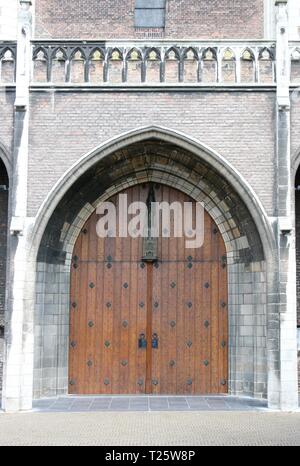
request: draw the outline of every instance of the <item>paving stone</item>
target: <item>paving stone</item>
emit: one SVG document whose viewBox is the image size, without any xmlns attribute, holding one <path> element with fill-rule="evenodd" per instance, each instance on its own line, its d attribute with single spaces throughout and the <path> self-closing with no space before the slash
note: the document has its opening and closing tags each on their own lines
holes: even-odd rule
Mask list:
<svg viewBox="0 0 300 466">
<path fill-rule="evenodd" d="M 34 411 L 49 412 L 62 412 L 67 411 L 71 412 L 98 411 L 192 411 L 205 411 L 209 410 L 228 411 L 249 411 L 264 410 L 268 407 L 266 400 L 255 400 L 250 398 L 246 398 L 227 396 L 173 396 L 166 397 L 160 396 L 136 396 L 132 397 L 116 396 L 104 396 L 86 397 L 74 396 L 70 397 L 66 396 L 62 396 L 54 399 L 50 399 L 36 400 L 33 405 Z"/>
<path fill-rule="evenodd" d="M 188 404 L 190 408 L 209 408 L 209 406 L 207 402 L 195 401 L 189 401 Z"/>
<path fill-rule="evenodd" d="M 149 417 L 149 412 L 86 412 L 72 413 L 48 412 L 13 414 L 0 413 L 0 446 L 17 445 L 28 446 L 32 445 L 41 446 L 51 445 L 116 446 L 175 446 L 230 445 L 239 446 L 254 445 L 277 446 L 300 445 L 300 413 L 262 412 L 214 412 L 210 410 L 199 412 L 171 412 L 167 414 L 153 411 Z"/>
<path fill-rule="evenodd" d="M 99 401 L 101 400 L 95 400 L 97 401 L 93 401 L 91 405 L 92 407 L 101 406 L 110 406 L 111 402 L 111 400 L 103 400 Z"/>
</svg>

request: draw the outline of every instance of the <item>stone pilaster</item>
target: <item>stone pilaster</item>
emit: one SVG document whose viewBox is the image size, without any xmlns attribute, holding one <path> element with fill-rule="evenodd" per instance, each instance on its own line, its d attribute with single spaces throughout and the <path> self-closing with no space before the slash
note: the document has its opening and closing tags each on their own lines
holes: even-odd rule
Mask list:
<svg viewBox="0 0 300 466">
<path fill-rule="evenodd" d="M 265 0 L 264 3 L 264 38 L 268 40 L 274 40 L 275 38 L 275 17 L 274 13 L 275 7 L 274 0 Z"/>
<path fill-rule="evenodd" d="M 274 326 L 269 330 L 272 334 L 269 340 L 269 356 L 272 352 L 272 367 L 269 366 L 270 385 L 269 390 L 269 406 L 285 410 L 296 409 L 298 405 L 297 372 L 296 306 L 296 272 L 295 249 L 295 235 L 292 227 L 291 196 L 291 187 L 290 132 L 290 100 L 289 96 L 290 66 L 288 28 L 288 0 L 275 0 L 276 10 L 277 64 L 277 151 L 276 155 L 277 169 L 277 180 L 275 188 L 277 192 L 277 220 L 275 228 L 277 232 L 278 258 L 278 284 L 274 294 L 275 299 L 273 305 L 277 311 L 278 317 L 278 327 Z"/>
<path fill-rule="evenodd" d="M 31 408 L 32 392 L 32 342 L 33 336 L 32 323 L 26 319 L 25 310 L 27 289 L 26 284 L 31 275 L 28 268 L 27 257 L 29 238 L 30 221 L 27 217 L 27 183 L 28 147 L 29 117 L 29 94 L 31 51 L 31 0 L 19 0 L 18 22 L 16 88 L 14 138 L 14 153 L 11 188 L 10 210 L 11 214 L 9 230 L 10 235 L 9 242 L 7 293 L 7 309 L 5 321 L 6 326 L 5 337 L 5 364 L 3 386 L 3 408 L 7 411 L 14 411 Z"/>
</svg>

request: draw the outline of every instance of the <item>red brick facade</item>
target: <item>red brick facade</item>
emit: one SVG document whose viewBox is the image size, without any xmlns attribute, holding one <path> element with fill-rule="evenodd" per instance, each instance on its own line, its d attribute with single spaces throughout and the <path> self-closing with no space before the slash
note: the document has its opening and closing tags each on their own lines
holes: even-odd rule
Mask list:
<svg viewBox="0 0 300 466">
<path fill-rule="evenodd" d="M 112 39 L 161 38 L 172 39 L 220 39 L 229 38 L 248 39 L 253 38 L 258 39 L 263 37 L 264 15 L 263 0 L 209 0 L 167 0 L 165 30 L 154 29 L 146 30 L 141 29 L 135 30 L 134 25 L 134 12 L 135 0 L 37 0 L 36 5 L 36 38 L 42 38 L 101 39 L 105 40 Z"/>
</svg>

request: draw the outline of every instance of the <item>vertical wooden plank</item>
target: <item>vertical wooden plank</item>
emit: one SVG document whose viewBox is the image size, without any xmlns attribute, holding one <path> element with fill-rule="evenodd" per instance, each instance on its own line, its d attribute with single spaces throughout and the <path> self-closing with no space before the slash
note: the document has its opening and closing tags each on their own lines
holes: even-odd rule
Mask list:
<svg viewBox="0 0 300 466">
<path fill-rule="evenodd" d="M 136 356 L 136 373 L 134 382 L 135 386 L 136 394 L 146 394 L 147 362 L 147 352 L 149 348 L 143 349 L 138 347 L 138 341 L 141 333 L 147 335 L 147 318 L 148 312 L 151 312 L 151 302 L 149 307 L 147 292 L 148 268 L 146 264 L 142 262 L 143 248 L 143 239 L 140 238 L 135 242 L 136 248 L 133 253 L 136 254 L 137 266 L 137 272 L 136 277 L 137 281 L 136 288 L 137 297 L 136 304 L 137 311 L 136 312 L 136 329 L 132 336 L 133 341 L 132 344 L 135 348 Z M 147 191 L 143 185 L 138 185 L 138 200 L 146 203 Z"/>
<path fill-rule="evenodd" d="M 74 378 L 78 380 L 78 393 L 84 393 L 85 387 L 85 363 L 84 365 L 86 351 L 87 323 L 86 308 L 88 279 L 87 264 L 83 262 L 79 266 L 80 270 L 80 274 L 83 285 L 81 288 L 80 295 L 78 310 L 79 312 L 78 324 L 80 329 L 78 337 L 78 376 Z"/>
<path fill-rule="evenodd" d="M 86 378 L 85 382 L 86 386 L 85 391 L 86 394 L 92 394 L 96 392 L 95 382 L 96 384 L 95 375 L 96 366 L 95 363 L 95 344 L 97 331 L 96 318 L 96 298 L 98 290 L 96 263 L 97 239 L 95 232 L 96 232 L 96 216 L 94 213 L 90 219 L 88 233 L 84 236 L 88 236 L 87 259 L 88 281 L 86 311 L 87 320 L 86 325 L 86 333 L 87 337 L 86 342 L 86 356 L 85 360 L 86 370 Z"/>
<path fill-rule="evenodd" d="M 79 360 L 80 343 L 79 340 L 79 332 L 80 328 L 79 323 L 79 315 L 81 295 L 81 289 L 80 285 L 81 281 L 81 273 L 80 269 L 74 267 L 72 262 L 70 269 L 71 278 L 70 283 L 70 318 L 69 341 L 69 394 L 76 394 L 78 391 L 78 382 Z M 74 249 L 73 257 L 80 254 L 81 248 L 81 236 L 79 236 Z"/>
<path fill-rule="evenodd" d="M 153 283 L 153 275 L 152 264 L 147 264 L 147 312 L 146 335 L 147 344 L 146 357 L 146 393 L 150 394 L 155 390 L 152 384 L 153 370 L 152 361 L 152 357 L 154 360 L 156 356 L 153 352 L 151 347 L 152 335 L 153 328 L 152 327 L 152 305 Z"/>
<path fill-rule="evenodd" d="M 148 291 L 149 295 L 148 302 L 148 332 L 150 340 L 149 339 L 148 351 L 151 351 L 152 355 L 153 356 L 148 359 L 151 360 L 150 372 L 148 378 L 151 383 L 151 391 L 149 385 L 149 391 L 155 394 L 161 393 L 162 387 L 162 367 L 161 369 L 162 354 L 164 346 L 164 337 L 161 319 L 163 310 L 161 297 L 162 298 L 161 282 L 162 266 L 161 262 L 163 251 L 162 240 L 161 236 L 157 241 L 157 249 L 159 260 L 158 264 L 148 264 L 149 277 L 152 284 L 148 285 Z M 161 202 L 162 196 L 162 187 L 158 185 L 154 185 L 154 193 L 156 202 Z M 158 334 L 158 348 L 153 350 L 151 346 L 153 333 Z M 157 380 L 158 385 L 153 385 L 153 381 Z"/>
<path fill-rule="evenodd" d="M 143 268 L 139 267 L 138 274 L 138 303 L 136 333 L 133 333 L 132 337 L 133 339 L 133 344 L 136 349 L 136 359 L 137 367 L 135 384 L 137 393 L 143 394 L 146 393 L 146 367 L 147 349 L 143 349 L 138 347 L 138 340 L 141 333 L 146 335 L 147 329 L 147 317 L 149 310 L 149 304 L 147 298 L 147 268 L 145 264 Z"/>
<path fill-rule="evenodd" d="M 220 351 L 222 355 L 220 359 L 221 359 L 222 363 L 220 375 L 220 379 L 224 379 L 226 381 L 226 385 L 222 385 L 220 389 L 221 393 L 228 393 L 228 354 L 229 348 L 228 341 L 229 337 L 228 326 L 228 280 L 227 267 L 222 268 L 221 264 L 219 264 L 219 308 L 220 330 L 220 340 L 225 342 L 225 346 L 221 347 Z M 226 252 L 225 245 L 220 233 L 218 234 L 219 246 L 219 256 L 225 256 Z M 225 307 L 222 306 L 224 302 Z"/>
<path fill-rule="evenodd" d="M 161 261 L 163 252 L 162 237 L 160 236 L 157 241 L 158 245 L 158 253 L 159 261 L 155 264 L 149 264 L 149 267 L 152 271 L 152 280 L 153 284 L 152 289 L 149 290 L 152 296 L 149 300 L 149 308 L 148 312 L 152 315 L 151 339 L 154 332 L 158 334 L 158 349 L 151 349 L 152 356 L 151 380 L 158 380 L 158 385 L 152 385 L 151 389 L 153 393 L 157 394 L 162 392 L 164 382 L 163 367 L 162 361 L 164 358 L 165 345 L 166 341 L 164 332 L 163 319 L 164 306 L 163 303 L 163 293 L 162 276 L 164 272 L 164 266 Z M 156 186 L 155 191 L 155 198 L 157 202 L 161 202 L 162 198 L 162 186 Z"/>
<path fill-rule="evenodd" d="M 121 333 L 121 323 L 122 287 L 122 266 L 121 262 L 116 262 L 113 264 L 113 268 L 112 299 L 113 303 L 112 307 L 113 313 L 113 336 L 110 351 L 111 349 L 112 355 L 112 380 L 107 388 L 107 392 L 115 394 L 121 393 L 120 380 L 120 366 L 119 362 L 120 358 L 119 355 L 120 351 Z M 109 380 L 107 375 L 106 379 L 107 378 Z"/>
</svg>

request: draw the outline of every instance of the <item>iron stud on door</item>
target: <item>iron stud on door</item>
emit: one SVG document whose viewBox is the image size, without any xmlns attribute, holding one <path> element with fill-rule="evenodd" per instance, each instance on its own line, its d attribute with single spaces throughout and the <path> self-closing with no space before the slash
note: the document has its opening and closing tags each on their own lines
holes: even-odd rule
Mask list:
<svg viewBox="0 0 300 466">
<path fill-rule="evenodd" d="M 77 269 L 79 265 L 78 264 L 78 256 L 74 256 L 72 261 L 73 263 L 73 268 L 76 269 Z"/>
</svg>

